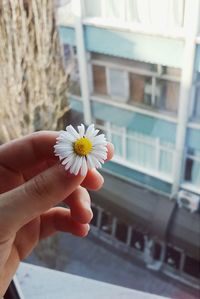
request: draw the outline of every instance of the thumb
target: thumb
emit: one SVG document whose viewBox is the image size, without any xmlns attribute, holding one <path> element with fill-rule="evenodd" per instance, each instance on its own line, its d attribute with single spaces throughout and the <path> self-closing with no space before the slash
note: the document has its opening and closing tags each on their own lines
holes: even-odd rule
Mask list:
<svg viewBox="0 0 200 299">
<path fill-rule="evenodd" d="M 29 181 L 22 185 L 10 191 L 5 193 L 0 196 L 0 225 L 13 229 L 18 229 L 22 226 L 63 200 L 69 196 L 83 181 L 84 177 L 80 176 L 76 176 L 72 175 L 65 171 L 63 166 L 57 164 L 36 176 Z"/>
</svg>

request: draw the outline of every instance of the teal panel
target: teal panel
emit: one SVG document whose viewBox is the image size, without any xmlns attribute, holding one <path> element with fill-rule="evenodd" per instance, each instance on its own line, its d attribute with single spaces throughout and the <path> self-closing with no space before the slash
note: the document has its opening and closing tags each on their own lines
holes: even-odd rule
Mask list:
<svg viewBox="0 0 200 299">
<path fill-rule="evenodd" d="M 109 162 L 104 165 L 104 168 L 107 169 L 116 175 L 119 174 L 119 176 L 123 177 L 126 179 L 134 181 L 144 185 L 144 186 L 149 187 L 155 190 L 163 192 L 169 194 L 171 193 L 171 188 L 172 188 L 171 184 L 168 183 L 158 179 L 142 173 L 131 169 L 121 165 L 113 162 Z"/>
<path fill-rule="evenodd" d="M 173 39 L 153 36 L 116 30 L 111 30 L 89 26 L 85 26 L 85 38 L 86 46 L 87 50 L 99 53 L 131 59 L 175 67 L 181 67 L 182 65 L 184 42 L 180 40 Z"/>
<path fill-rule="evenodd" d="M 60 27 L 59 28 L 59 35 L 62 43 L 64 44 L 68 44 L 72 46 L 75 46 L 76 44 L 75 31 L 73 28 L 69 27 L 66 27 L 62 26 Z"/>
<path fill-rule="evenodd" d="M 200 130 L 196 129 L 193 129 L 189 128 L 187 132 L 187 146 L 193 149 L 200 150 Z"/>
<path fill-rule="evenodd" d="M 79 112 L 83 112 L 83 105 L 81 101 L 77 100 L 74 98 L 72 97 L 74 96 L 70 96 L 69 98 L 70 104 L 70 108 Z"/>
<path fill-rule="evenodd" d="M 120 108 L 114 107 L 108 104 L 103 104 L 95 102 L 92 102 L 92 112 L 94 117 L 105 121 L 109 121 L 114 124 L 125 127 L 131 130 L 154 137 L 159 137 L 163 141 L 173 143 L 175 143 L 176 135 L 176 124 L 163 120 L 137 113 L 127 110 Z"/>
</svg>

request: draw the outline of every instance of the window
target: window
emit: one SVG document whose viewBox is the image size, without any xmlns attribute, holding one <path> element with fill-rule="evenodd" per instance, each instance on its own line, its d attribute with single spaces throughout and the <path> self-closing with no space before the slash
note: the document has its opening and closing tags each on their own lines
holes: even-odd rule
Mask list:
<svg viewBox="0 0 200 299">
<path fill-rule="evenodd" d="M 130 74 L 130 78 L 129 76 L 130 82 L 130 105 L 133 101 L 133 104 L 140 104 L 145 103 L 149 105 L 151 104 L 151 97 L 152 89 L 151 84 L 152 86 L 151 78 L 146 76 L 143 76 L 135 74 Z"/>
<path fill-rule="evenodd" d="M 186 256 L 184 267 L 184 272 L 190 275 L 199 279 L 200 279 L 200 262 L 189 256 Z"/>
<path fill-rule="evenodd" d="M 155 140 L 153 138 L 136 133 L 131 133 L 131 135 L 129 131 L 129 135 L 127 137 L 127 159 L 137 165 L 144 167 L 148 169 L 155 169 L 156 163 L 156 161 Z"/>
<path fill-rule="evenodd" d="M 107 92 L 106 76 L 106 72 L 105 67 L 101 66 L 94 65 L 93 68 L 93 83 L 94 93 L 101 94 L 105 94 L 106 96 Z"/>
<path fill-rule="evenodd" d="M 184 177 L 185 181 L 199 188 L 200 184 L 200 153 L 199 151 L 191 150 L 192 149 L 188 150 L 188 154 L 186 158 L 185 170 L 185 174 Z"/>
<path fill-rule="evenodd" d="M 128 229 L 128 225 L 125 223 L 119 220 L 118 219 L 117 224 L 115 236 L 117 239 L 124 243 L 126 243 L 127 239 Z"/>
<path fill-rule="evenodd" d="M 176 82 L 169 81 L 161 79 L 157 80 L 157 85 L 159 88 L 159 93 L 157 96 L 158 107 L 163 110 L 165 110 L 171 112 L 177 113 L 178 108 L 178 104 L 179 94 L 180 84 Z"/>
<path fill-rule="evenodd" d="M 154 242 L 153 253 L 153 258 L 156 260 L 160 260 L 161 256 L 162 248 L 161 244 L 160 244 L 156 242 Z"/>
<path fill-rule="evenodd" d="M 113 218 L 111 214 L 107 212 L 103 211 L 102 214 L 101 222 L 101 226 L 100 227 L 102 231 L 108 234 L 111 234 L 112 232 L 112 228 Z"/>
<path fill-rule="evenodd" d="M 97 226 L 99 212 L 98 208 L 94 206 L 92 206 L 93 217 L 91 221 L 91 225 L 96 226 Z"/>
<path fill-rule="evenodd" d="M 138 231 L 137 231 L 133 229 L 132 233 L 131 242 L 131 247 L 132 247 L 139 251 L 143 251 L 144 249 L 145 242 L 144 239 L 144 235 Z"/>
<path fill-rule="evenodd" d="M 194 113 L 194 117 L 198 119 L 199 121 L 200 119 L 200 86 L 197 86 L 196 89 L 195 98 Z"/>
<path fill-rule="evenodd" d="M 169 246 L 167 246 L 166 251 L 165 259 L 165 263 L 172 267 L 176 269 L 179 269 L 180 265 L 181 254 L 180 251 L 176 250 L 176 249 Z"/>
<path fill-rule="evenodd" d="M 129 167 L 138 169 L 136 168 L 140 167 L 144 172 L 149 170 L 153 176 L 153 172 L 158 174 L 159 173 L 170 178 L 173 172 L 174 150 L 174 145 L 170 143 L 163 142 L 157 138 L 142 134 L 131 130 L 127 130 L 126 128 L 117 126 L 107 122 L 104 126 L 100 125 L 99 128 L 103 129 L 107 136 L 109 141 L 113 142 L 115 149 L 115 160 L 120 162 L 120 164 L 124 164 Z"/>
<path fill-rule="evenodd" d="M 86 16 L 93 17 L 97 17 L 110 20 L 120 20 L 124 22 L 133 23 L 137 23 L 143 25 L 151 26 L 160 29 L 160 28 L 165 29 L 168 27 L 173 28 L 178 28 L 183 26 L 184 10 L 184 0 L 166 0 L 161 2 L 160 0 L 149 1 L 143 0 L 118 0 L 117 5 L 115 0 L 85 0 L 85 12 Z"/>
<path fill-rule="evenodd" d="M 81 95 L 80 78 L 78 64 L 77 60 L 74 60 L 74 65 L 73 65 L 71 73 L 70 72 L 69 89 L 70 93 L 75 95 L 79 96 Z"/>
<path fill-rule="evenodd" d="M 108 94 L 117 101 L 123 102 L 127 102 L 129 97 L 129 90 L 128 83 L 129 85 L 128 78 L 128 74 L 127 72 L 116 69 L 109 68 L 108 71 Z"/>
</svg>

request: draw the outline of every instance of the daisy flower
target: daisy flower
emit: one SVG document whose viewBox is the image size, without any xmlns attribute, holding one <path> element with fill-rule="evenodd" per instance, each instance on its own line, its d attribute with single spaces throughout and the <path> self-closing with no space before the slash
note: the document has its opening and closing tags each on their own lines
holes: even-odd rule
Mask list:
<svg viewBox="0 0 200 299">
<path fill-rule="evenodd" d="M 76 128 L 79 130 L 77 132 L 71 125 L 66 127 L 66 131 L 61 131 L 58 136 L 56 144 L 54 147 L 55 151 L 55 155 L 59 157 L 65 167 L 65 170 L 69 170 L 72 174 L 76 175 L 80 172 L 82 176 L 86 175 L 88 170 L 94 168 L 100 168 L 106 159 L 107 157 L 107 142 L 105 138 L 104 134 L 97 135 L 100 131 L 95 129 L 94 125 L 92 123 L 86 130 L 84 125 L 82 124 Z"/>
</svg>

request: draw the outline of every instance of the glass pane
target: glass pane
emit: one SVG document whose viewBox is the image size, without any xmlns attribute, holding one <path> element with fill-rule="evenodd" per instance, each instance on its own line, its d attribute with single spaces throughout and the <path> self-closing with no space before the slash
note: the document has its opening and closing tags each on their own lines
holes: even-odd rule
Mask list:
<svg viewBox="0 0 200 299">
<path fill-rule="evenodd" d="M 155 146 L 152 145 L 146 142 L 145 137 L 143 138 L 143 142 L 141 139 L 135 138 L 129 138 L 128 136 L 127 141 L 127 159 L 139 166 L 145 167 L 148 169 L 152 169 L 152 170 L 156 168 L 156 153 Z"/>
<path fill-rule="evenodd" d="M 102 13 L 101 8 L 102 4 L 102 0 L 86 0 L 84 1 L 85 3 L 85 15 L 88 17 L 100 17 Z"/>
<path fill-rule="evenodd" d="M 160 172 L 167 175 L 171 175 L 172 174 L 173 166 L 173 154 L 170 152 L 166 150 L 162 149 L 161 148 L 160 155 L 160 161 L 159 168 Z"/>
<path fill-rule="evenodd" d="M 107 94 L 106 76 L 106 74 L 105 67 L 101 66 L 98 66 L 94 65 L 93 68 L 93 79 L 94 93 L 103 94 Z"/>
<path fill-rule="evenodd" d="M 129 94 L 128 85 L 128 75 L 126 72 L 115 69 L 109 69 L 109 90 L 110 96 L 121 102 L 126 102 L 128 98 Z"/>
<path fill-rule="evenodd" d="M 121 221 L 117 221 L 117 225 L 116 230 L 115 237 L 119 240 L 125 243 L 126 243 L 127 239 L 128 229 L 128 225 L 125 223 Z"/>
<path fill-rule="evenodd" d="M 170 266 L 177 269 L 180 267 L 180 262 L 181 256 L 180 251 L 176 250 L 176 249 L 169 246 L 167 246 L 166 251 L 165 259 L 165 263 L 166 263 Z"/>
<path fill-rule="evenodd" d="M 178 107 L 179 98 L 179 94 L 180 84 L 176 82 L 167 81 L 165 80 L 160 79 L 158 80 L 157 81 L 157 89 L 158 87 L 157 102 L 158 108 L 165 110 L 170 112 L 177 113 Z"/>
<path fill-rule="evenodd" d="M 195 161 L 193 160 L 192 168 L 191 177 L 191 183 L 196 186 L 199 187 L 200 185 L 200 161 Z"/>
<path fill-rule="evenodd" d="M 152 93 L 152 81 L 151 77 L 143 76 L 135 74 L 130 74 L 130 101 L 129 103 L 134 105 L 135 104 L 142 104 L 151 105 Z"/>
<path fill-rule="evenodd" d="M 144 243 L 145 245 L 144 239 L 144 235 L 140 232 L 133 229 L 132 233 L 131 242 L 131 247 L 132 247 L 138 250 L 139 251 L 143 251 L 144 249 Z"/>
<path fill-rule="evenodd" d="M 112 215 L 108 212 L 103 211 L 102 214 L 101 222 L 101 226 L 100 227 L 102 231 L 108 234 L 111 234 L 112 232 L 112 227 L 113 219 Z"/>
<path fill-rule="evenodd" d="M 111 139 L 113 140 L 111 140 L 114 146 L 115 150 L 115 155 L 121 157 L 123 156 L 122 143 L 122 139 L 121 135 L 113 133 L 112 132 L 112 137 Z"/>
</svg>

